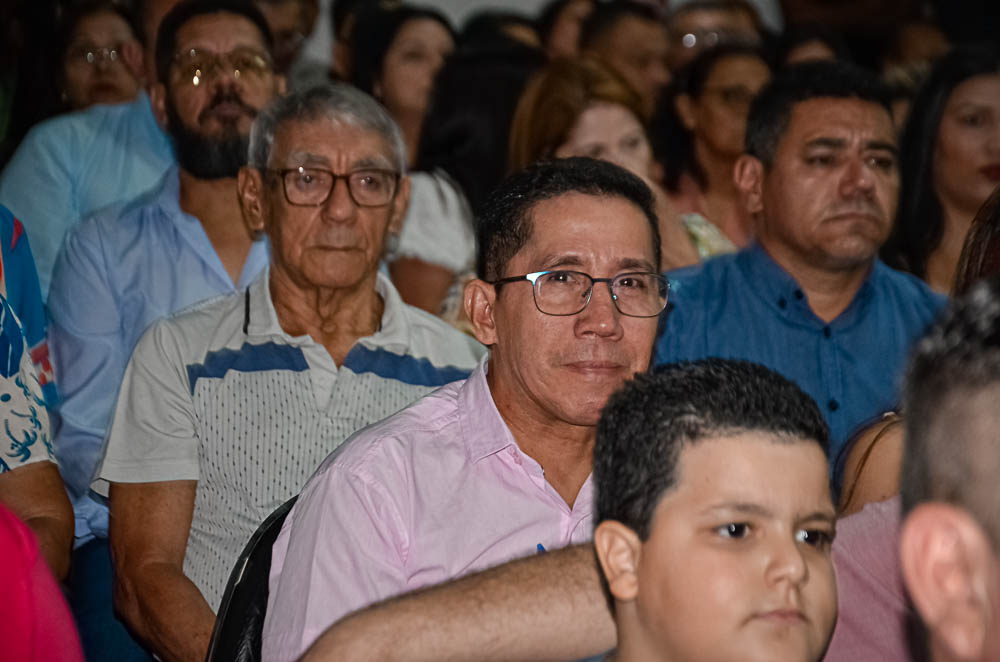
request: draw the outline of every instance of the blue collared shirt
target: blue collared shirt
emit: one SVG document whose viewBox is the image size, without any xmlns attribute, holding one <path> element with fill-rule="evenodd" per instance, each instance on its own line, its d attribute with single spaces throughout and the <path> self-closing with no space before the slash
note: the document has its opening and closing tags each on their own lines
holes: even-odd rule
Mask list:
<svg viewBox="0 0 1000 662">
<path fill-rule="evenodd" d="M 126 104 L 94 106 L 84 111 L 58 116 L 40 124 L 29 131 L 0 176 L 0 199 L 25 226 L 31 243 L 43 297 L 47 296 L 55 260 L 67 230 L 92 213 L 112 203 L 129 200 L 153 187 L 174 162 L 171 143 L 154 118 L 147 95 L 142 92 L 135 101 Z"/>
<path fill-rule="evenodd" d="M 269 256 L 267 240 L 254 242 L 238 283 L 233 283 L 198 220 L 180 209 L 178 201 L 178 171 L 173 167 L 154 190 L 130 202 L 109 207 L 71 229 L 56 263 L 48 305 L 50 317 L 49 340 L 59 381 L 62 425 L 55 439 L 55 452 L 75 505 L 78 545 L 94 536 L 107 537 L 107 509 L 87 493 L 100 458 L 103 441 L 128 359 L 142 334 L 153 321 L 204 299 L 244 289 L 267 265 Z"/>
<path fill-rule="evenodd" d="M 655 352 L 655 363 L 715 357 L 744 359 L 766 365 L 794 381 L 817 402 L 831 428 L 830 460 L 836 459 L 845 442 L 857 427 L 897 405 L 903 367 L 911 343 L 920 336 L 946 300 L 913 276 L 893 270 L 878 260 L 850 305 L 828 324 L 814 314 L 797 282 L 756 243 L 738 253 L 716 257 L 701 265 L 669 272 L 671 309 L 661 326 Z"/>
</svg>

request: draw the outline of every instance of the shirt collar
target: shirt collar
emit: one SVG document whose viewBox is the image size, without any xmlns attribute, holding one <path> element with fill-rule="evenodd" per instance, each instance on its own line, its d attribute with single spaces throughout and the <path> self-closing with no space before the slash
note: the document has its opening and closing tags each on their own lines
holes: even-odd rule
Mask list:
<svg viewBox="0 0 1000 662">
<path fill-rule="evenodd" d="M 468 459 L 472 464 L 517 444 L 512 434 L 496 407 L 486 379 L 489 357 L 487 352 L 462 386 L 458 396 L 458 405 L 459 419 Z"/>
<path fill-rule="evenodd" d="M 368 345 L 388 349 L 401 354 L 407 353 L 411 332 L 405 309 L 406 305 L 397 291 L 387 277 L 378 272 L 375 287 L 377 292 L 382 298 L 384 306 L 379 330 L 375 334 L 357 340 Z M 290 339 L 280 325 L 270 292 L 268 266 L 263 269 L 261 273 L 248 287 L 244 294 L 244 314 L 246 333 L 251 336 L 280 336 Z"/>
<path fill-rule="evenodd" d="M 783 267 L 776 262 L 759 242 L 754 241 L 736 256 L 736 262 L 748 285 L 748 291 L 754 294 L 780 315 L 801 317 L 803 312 L 821 324 L 825 324 L 813 313 L 799 284 Z M 873 277 L 877 274 L 881 263 L 876 258 L 861 287 L 851 303 L 831 325 L 839 327 L 851 324 L 858 318 L 865 306 L 871 298 Z"/>
</svg>

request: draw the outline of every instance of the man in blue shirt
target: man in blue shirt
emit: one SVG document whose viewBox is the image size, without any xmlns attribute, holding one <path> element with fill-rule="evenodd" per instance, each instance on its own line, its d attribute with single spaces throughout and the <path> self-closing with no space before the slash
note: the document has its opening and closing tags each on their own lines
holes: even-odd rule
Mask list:
<svg viewBox="0 0 1000 662">
<path fill-rule="evenodd" d="M 266 240 L 251 236 L 244 223 L 238 200 L 236 175 L 247 158 L 249 128 L 258 111 L 284 91 L 284 80 L 272 71 L 271 37 L 264 19 L 252 6 L 233 0 L 195 0 L 178 5 L 162 19 L 157 46 L 157 83 L 149 90 L 153 110 L 173 141 L 180 167 L 170 169 L 154 189 L 127 203 L 109 206 L 70 230 L 56 262 L 48 304 L 51 321 L 49 334 L 56 371 L 65 385 L 60 413 L 63 423 L 55 439 L 55 451 L 74 502 L 77 541 L 71 576 L 71 600 L 88 656 L 111 659 L 106 637 L 121 628 L 111 620 L 111 591 L 107 508 L 89 494 L 89 485 L 96 468 L 113 404 L 132 348 L 151 321 L 204 299 L 244 289 L 265 267 L 269 258 Z"/>
<path fill-rule="evenodd" d="M 899 187 L 896 140 L 885 90 L 874 77 L 845 64 L 817 63 L 791 69 L 775 78 L 754 103 L 748 120 L 745 155 L 736 163 L 735 180 L 756 224 L 756 243 L 742 251 L 671 273 L 671 309 L 664 321 L 656 349 L 656 363 L 713 356 L 744 359 L 762 363 L 797 382 L 820 406 L 831 427 L 831 458 L 836 459 L 847 438 L 858 426 L 896 405 L 902 366 L 909 348 L 944 302 L 919 280 L 886 267 L 876 255 L 888 235 L 895 214 Z"/>
</svg>

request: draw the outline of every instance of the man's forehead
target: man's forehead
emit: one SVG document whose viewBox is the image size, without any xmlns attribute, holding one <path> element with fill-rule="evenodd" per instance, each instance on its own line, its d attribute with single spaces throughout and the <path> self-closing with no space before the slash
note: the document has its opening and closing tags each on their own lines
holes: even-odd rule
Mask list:
<svg viewBox="0 0 1000 662">
<path fill-rule="evenodd" d="M 316 119 L 292 120 L 284 122 L 276 129 L 271 158 L 275 162 L 281 162 L 291 165 L 339 165 L 347 164 L 353 167 L 366 167 L 393 168 L 393 156 L 387 140 L 377 132 L 356 125 L 326 117 Z"/>
<path fill-rule="evenodd" d="M 781 139 L 792 137 L 798 143 L 806 142 L 822 134 L 851 133 L 885 144 L 896 146 L 897 140 L 893 122 L 889 110 L 877 102 L 856 98 L 821 97 L 804 100 L 792 106 L 787 126 Z"/>
<path fill-rule="evenodd" d="M 633 202 L 619 195 L 597 195 L 575 191 L 565 193 L 538 201 L 527 211 L 531 224 L 531 233 L 523 249 L 534 252 L 551 251 L 555 246 L 568 245 L 583 252 L 605 247 L 611 238 L 611 233 L 622 234 L 629 219 L 647 229 L 649 239 L 641 242 L 641 251 L 636 251 L 636 259 L 649 259 L 654 252 L 651 228 L 643 210 Z"/>
<path fill-rule="evenodd" d="M 196 15 L 184 22 L 179 28 L 176 35 L 177 50 L 202 47 L 211 50 L 217 50 L 218 44 L 226 44 L 226 50 L 241 46 L 255 48 L 262 51 L 269 51 L 265 37 L 258 26 L 246 16 L 228 11 L 221 11 Z"/>
</svg>

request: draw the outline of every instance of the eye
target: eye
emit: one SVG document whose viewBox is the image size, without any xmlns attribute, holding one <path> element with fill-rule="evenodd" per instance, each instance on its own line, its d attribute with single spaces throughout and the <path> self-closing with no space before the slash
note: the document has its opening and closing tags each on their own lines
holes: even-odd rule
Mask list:
<svg viewBox="0 0 1000 662">
<path fill-rule="evenodd" d="M 796 541 L 800 542 L 819 549 L 827 549 L 832 545 L 833 539 L 833 535 L 825 530 L 817 529 L 801 529 L 796 532 Z"/>
<path fill-rule="evenodd" d="M 825 167 L 833 165 L 835 161 L 833 154 L 815 154 L 810 156 L 806 157 L 806 163 L 813 166 Z"/>
<path fill-rule="evenodd" d="M 733 539 L 744 539 L 750 534 L 750 524 L 743 522 L 733 522 L 717 527 L 715 530 L 721 537 Z"/>
<path fill-rule="evenodd" d="M 896 162 L 894 158 L 887 156 L 872 156 L 867 159 L 869 165 L 874 168 L 887 172 L 891 171 L 896 167 Z"/>
<path fill-rule="evenodd" d="M 570 271 L 553 271 L 544 275 L 542 278 L 545 284 L 572 286 L 578 285 L 584 280 L 581 274 Z"/>
<path fill-rule="evenodd" d="M 986 112 L 978 112 L 970 113 L 959 116 L 960 123 L 966 126 L 974 128 L 978 128 L 986 125 L 988 118 Z"/>
<path fill-rule="evenodd" d="M 648 288 L 648 279 L 638 275 L 624 275 L 617 278 L 615 282 L 616 287 L 620 289 L 635 290 L 643 290 Z"/>
<path fill-rule="evenodd" d="M 622 142 L 623 148 L 630 151 L 635 151 L 641 148 L 644 141 L 642 135 L 632 135 L 626 137 Z"/>
</svg>

